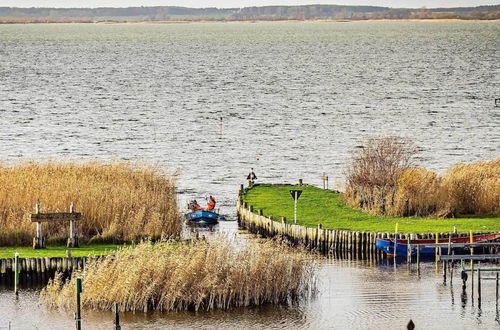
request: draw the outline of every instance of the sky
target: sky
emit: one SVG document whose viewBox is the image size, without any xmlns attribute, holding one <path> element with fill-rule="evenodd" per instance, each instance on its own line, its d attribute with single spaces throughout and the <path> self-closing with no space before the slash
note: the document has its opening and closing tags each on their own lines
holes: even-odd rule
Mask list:
<svg viewBox="0 0 500 330">
<path fill-rule="evenodd" d="M 234 8 L 252 6 L 279 5 L 331 4 L 344 5 L 364 5 L 383 6 L 397 8 L 418 8 L 425 6 L 429 8 L 444 7 L 458 7 L 463 6 L 467 7 L 483 5 L 500 5 L 500 0 L 335 0 L 331 1 L 325 0 L 215 0 L 211 1 L 195 0 L 0 0 L 0 7 L 61 7 L 65 8 L 72 7 L 120 7 L 143 6 L 179 6 L 197 8 L 211 7 L 226 8 Z"/>
</svg>

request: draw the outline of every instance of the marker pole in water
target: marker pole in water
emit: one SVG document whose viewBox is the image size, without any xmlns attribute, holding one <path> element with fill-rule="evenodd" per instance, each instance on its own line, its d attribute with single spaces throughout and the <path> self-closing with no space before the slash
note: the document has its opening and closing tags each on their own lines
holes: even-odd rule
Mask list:
<svg viewBox="0 0 500 330">
<path fill-rule="evenodd" d="M 81 297 L 80 297 L 82 290 L 82 279 L 77 277 L 76 282 L 76 311 L 75 316 L 76 326 L 76 330 L 81 330 Z"/>
<path fill-rule="evenodd" d="M 20 277 L 19 275 L 20 273 L 20 269 L 19 254 L 17 251 L 15 254 L 14 273 L 14 292 L 17 297 L 18 293 L 19 281 Z"/>
<path fill-rule="evenodd" d="M 114 303 L 114 329 L 117 330 L 121 330 L 119 315 L 119 308 L 118 303 Z"/>
<path fill-rule="evenodd" d="M 472 244 L 474 242 L 472 230 L 470 230 L 470 243 Z M 472 257 L 470 261 L 470 267 L 472 271 L 473 268 L 473 262 Z M 472 247 L 470 248 L 471 256 L 474 254 L 474 248 Z"/>
<path fill-rule="evenodd" d="M 294 224 L 297 224 L 297 204 L 298 200 L 297 191 L 295 191 L 294 194 Z"/>
<path fill-rule="evenodd" d="M 396 223 L 395 229 L 394 246 L 394 262 L 396 262 L 397 252 L 397 241 L 398 229 L 398 225 L 400 224 Z"/>
<path fill-rule="evenodd" d="M 496 276 L 496 310 L 498 314 L 498 305 L 499 289 L 499 274 L 497 271 Z"/>
</svg>

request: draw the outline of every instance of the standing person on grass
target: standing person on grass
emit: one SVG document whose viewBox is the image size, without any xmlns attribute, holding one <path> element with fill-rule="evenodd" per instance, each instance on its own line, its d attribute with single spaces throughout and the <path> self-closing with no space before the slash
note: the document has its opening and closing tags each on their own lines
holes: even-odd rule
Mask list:
<svg viewBox="0 0 500 330">
<path fill-rule="evenodd" d="M 253 168 L 251 168 L 251 172 L 248 174 L 247 179 L 249 183 L 249 186 L 253 185 L 254 181 L 257 180 L 257 177 L 255 173 Z"/>
</svg>

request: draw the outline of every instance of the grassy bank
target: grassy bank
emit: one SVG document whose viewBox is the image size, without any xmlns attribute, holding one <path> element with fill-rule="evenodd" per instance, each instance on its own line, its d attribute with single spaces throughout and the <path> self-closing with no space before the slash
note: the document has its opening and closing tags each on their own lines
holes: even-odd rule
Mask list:
<svg viewBox="0 0 500 330">
<path fill-rule="evenodd" d="M 302 297 L 314 284 L 313 261 L 304 253 L 272 240 L 261 242 L 255 240 L 237 244 L 225 238 L 210 239 L 172 246 L 168 243 L 141 243 L 132 249 L 126 248 L 119 251 L 113 257 L 87 263 L 85 271 L 76 272 L 68 283 L 57 277 L 41 292 L 41 299 L 47 306 L 74 309 L 74 290 L 76 278 L 81 277 L 83 281 L 82 307 L 91 310 L 110 310 L 114 302 L 120 303 L 120 310 L 131 311 L 159 310 L 165 311 L 227 309 L 269 303 L 285 303 L 292 299 Z"/>
<path fill-rule="evenodd" d="M 82 213 L 82 220 L 77 223 L 78 231 L 81 242 L 90 241 L 102 243 L 132 241 L 145 237 L 152 238 L 169 237 L 178 235 L 183 223 L 176 204 L 175 181 L 159 169 L 151 166 L 137 166 L 128 162 L 116 163 L 86 162 L 86 163 L 29 162 L 10 165 L 0 165 L 0 245 L 22 246 L 30 246 L 35 233 L 35 225 L 29 221 L 29 214 L 33 213 L 36 201 L 41 200 L 41 213 L 56 212 L 67 212 L 70 204 L 75 203 L 76 211 Z M 68 234 L 68 224 L 62 222 L 44 223 L 44 234 L 47 235 L 48 244 L 64 241 Z"/>
<path fill-rule="evenodd" d="M 298 202 L 298 224 L 306 226 L 315 227 L 320 222 L 325 229 L 333 229 L 359 231 L 372 231 L 393 232 L 397 222 L 399 226 L 399 231 L 406 233 L 439 232 L 450 232 L 456 225 L 458 232 L 466 232 L 470 230 L 478 232 L 483 231 L 500 231 L 500 217 L 471 217 L 438 219 L 413 217 L 396 217 L 371 215 L 360 210 L 349 207 L 342 202 L 338 193 L 309 186 L 277 185 L 259 184 L 248 190 L 243 200 L 253 206 L 255 210 L 263 209 L 266 216 L 273 216 L 277 220 L 285 215 L 289 221 L 293 221 L 293 200 L 288 190 L 293 189 L 304 190 Z"/>
<path fill-rule="evenodd" d="M 53 257 L 66 257 L 66 251 L 70 249 L 72 257 L 81 257 L 91 255 L 107 255 L 112 253 L 125 245 L 109 244 L 93 244 L 89 245 L 82 245 L 78 248 L 68 248 L 65 246 L 49 246 L 45 249 L 34 250 L 33 248 L 24 246 L 17 246 L 0 247 L 0 258 L 13 258 L 15 253 L 18 252 L 21 258 Z"/>
</svg>

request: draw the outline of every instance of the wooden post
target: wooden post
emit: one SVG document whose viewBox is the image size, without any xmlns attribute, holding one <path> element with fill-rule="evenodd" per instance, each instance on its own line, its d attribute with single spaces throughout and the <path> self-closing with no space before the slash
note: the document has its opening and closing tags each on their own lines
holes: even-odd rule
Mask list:
<svg viewBox="0 0 500 330">
<path fill-rule="evenodd" d="M 497 271 L 496 276 L 496 310 L 498 314 L 498 305 L 499 289 L 499 274 Z"/>
<path fill-rule="evenodd" d="M 420 247 L 421 246 L 417 245 L 417 275 L 420 275 Z"/>
<path fill-rule="evenodd" d="M 36 249 L 41 249 L 45 248 L 45 244 L 43 237 L 42 223 L 40 222 L 36 222 L 36 236 L 33 243 L 33 248 Z M 41 210 L 41 205 L 39 200 L 37 200 L 35 206 L 35 212 L 36 214 L 40 214 Z"/>
<path fill-rule="evenodd" d="M 411 251 L 410 238 L 408 234 L 407 239 L 407 265 L 409 269 L 411 265 Z"/>
<path fill-rule="evenodd" d="M 481 268 L 478 268 L 478 308 L 481 308 Z"/>
<path fill-rule="evenodd" d="M 470 230 L 470 243 L 472 244 L 474 242 L 472 230 Z M 473 268 L 473 261 L 471 258 L 470 265 L 472 271 Z M 474 253 L 474 248 L 472 248 L 470 249 L 471 253 L 471 257 Z"/>
<path fill-rule="evenodd" d="M 443 264 L 443 278 L 444 284 L 446 284 L 447 268 L 447 261 L 444 261 Z"/>
<path fill-rule="evenodd" d="M 75 248 L 79 247 L 78 238 L 77 234 L 75 221 L 71 218 L 70 220 L 69 227 L 69 237 L 67 245 L 67 247 L 71 247 Z M 72 202 L 69 209 L 70 213 L 75 213 L 75 210 L 74 203 Z"/>
<path fill-rule="evenodd" d="M 450 233 L 449 233 L 448 248 L 448 253 L 446 254 L 451 255 L 452 244 L 451 239 L 452 234 Z"/>
<path fill-rule="evenodd" d="M 439 232 L 435 233 L 435 245 L 436 243 L 435 252 L 435 273 L 438 274 L 439 270 L 439 257 L 438 259 L 439 247 L 438 249 L 437 245 L 439 242 Z"/>
<path fill-rule="evenodd" d="M 76 326 L 76 330 L 81 330 L 81 297 L 80 297 L 82 290 L 82 279 L 77 277 L 76 282 L 76 311 L 75 316 Z"/>
<path fill-rule="evenodd" d="M 14 292 L 17 297 L 18 294 L 20 274 L 20 266 L 19 253 L 17 252 L 15 253 L 14 270 Z"/>
<path fill-rule="evenodd" d="M 453 279 L 454 265 L 455 261 L 453 259 L 449 265 L 450 265 L 450 285 L 454 284 L 453 283 Z"/>
<path fill-rule="evenodd" d="M 473 260 L 471 260 L 471 285 L 472 299 L 474 295 L 474 267 Z"/>
<path fill-rule="evenodd" d="M 396 223 L 395 227 L 394 244 L 394 262 L 396 262 L 397 252 L 397 243 L 398 223 Z M 395 264 L 396 266 L 396 263 Z"/>
<path fill-rule="evenodd" d="M 119 315 L 119 307 L 118 303 L 114 303 L 114 329 L 117 330 L 121 330 Z"/>
</svg>

